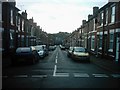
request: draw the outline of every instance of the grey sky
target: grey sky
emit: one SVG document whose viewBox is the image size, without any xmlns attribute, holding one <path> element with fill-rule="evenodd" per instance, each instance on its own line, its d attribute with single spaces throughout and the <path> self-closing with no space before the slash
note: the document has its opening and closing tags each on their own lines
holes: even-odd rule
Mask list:
<svg viewBox="0 0 120 90">
<path fill-rule="evenodd" d="M 67 32 L 71 32 L 75 30 L 76 28 L 80 27 L 83 19 L 86 19 L 87 21 L 87 17 L 88 15 L 93 13 L 93 10 L 92 10 L 94 6 L 98 6 L 101 7 L 105 5 L 108 1 L 109 0 L 83 0 L 85 1 L 81 0 L 16 0 L 17 6 L 22 11 L 27 10 L 28 15 L 28 19 L 32 17 L 34 18 L 34 22 L 37 22 L 37 26 L 38 25 L 44 29 L 44 31 L 48 32 L 49 33 L 56 33 L 60 31 Z"/>
</svg>

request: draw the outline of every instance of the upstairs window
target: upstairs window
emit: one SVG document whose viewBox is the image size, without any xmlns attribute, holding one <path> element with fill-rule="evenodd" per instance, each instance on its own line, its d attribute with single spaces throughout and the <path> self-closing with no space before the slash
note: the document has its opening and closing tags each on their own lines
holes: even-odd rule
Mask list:
<svg viewBox="0 0 120 90">
<path fill-rule="evenodd" d="M 103 24 L 103 20 L 104 16 L 102 11 L 101 13 L 100 22 L 101 27 Z"/>
<path fill-rule="evenodd" d="M 13 25 L 13 11 L 12 9 L 10 13 L 11 17 L 11 25 Z"/>
<path fill-rule="evenodd" d="M 20 31 L 20 17 L 18 17 L 18 31 Z"/>
<path fill-rule="evenodd" d="M 114 23 L 115 21 L 115 6 L 112 6 L 111 9 L 111 23 Z"/>
<path fill-rule="evenodd" d="M 0 1 L 0 21 L 2 21 L 2 3 Z"/>
<path fill-rule="evenodd" d="M 108 9 L 106 9 L 106 24 L 108 24 Z"/>
<path fill-rule="evenodd" d="M 22 32 L 24 32 L 24 20 L 22 20 Z"/>
</svg>

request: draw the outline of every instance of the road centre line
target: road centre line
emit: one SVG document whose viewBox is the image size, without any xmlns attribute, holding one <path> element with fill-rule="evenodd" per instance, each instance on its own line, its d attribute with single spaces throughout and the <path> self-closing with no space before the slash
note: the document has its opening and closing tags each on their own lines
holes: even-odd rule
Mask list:
<svg viewBox="0 0 120 90">
<path fill-rule="evenodd" d="M 55 63 L 57 64 L 57 59 L 56 57 Z"/>
<path fill-rule="evenodd" d="M 54 66 L 53 76 L 55 76 L 56 75 L 57 65 Z"/>
<path fill-rule="evenodd" d="M 56 60 L 58 58 L 57 54 L 56 56 Z"/>
</svg>

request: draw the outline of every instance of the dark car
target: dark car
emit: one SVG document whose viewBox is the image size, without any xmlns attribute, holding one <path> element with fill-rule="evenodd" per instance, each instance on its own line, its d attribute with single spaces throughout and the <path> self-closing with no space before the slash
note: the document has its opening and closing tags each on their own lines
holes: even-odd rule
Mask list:
<svg viewBox="0 0 120 90">
<path fill-rule="evenodd" d="M 20 47 L 16 49 L 16 51 L 15 55 L 12 59 L 12 64 L 15 64 L 19 62 L 28 62 L 32 64 L 35 64 L 35 62 L 39 61 L 39 56 L 36 49 L 35 48 L 31 46 L 32 47 Z"/>
<path fill-rule="evenodd" d="M 90 63 L 90 56 L 86 49 L 83 47 L 74 47 L 72 51 L 71 57 L 75 60 L 82 61 L 89 61 Z"/>
<path fill-rule="evenodd" d="M 56 48 L 55 44 L 54 46 L 49 46 L 49 51 L 54 51 Z"/>
</svg>

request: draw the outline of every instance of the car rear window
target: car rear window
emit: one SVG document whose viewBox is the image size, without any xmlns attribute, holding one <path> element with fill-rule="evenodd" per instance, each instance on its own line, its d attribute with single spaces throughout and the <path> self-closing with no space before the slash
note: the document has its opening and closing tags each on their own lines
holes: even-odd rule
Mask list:
<svg viewBox="0 0 120 90">
<path fill-rule="evenodd" d="M 18 48 L 16 51 L 16 53 L 26 53 L 30 52 L 30 48 Z"/>
</svg>

